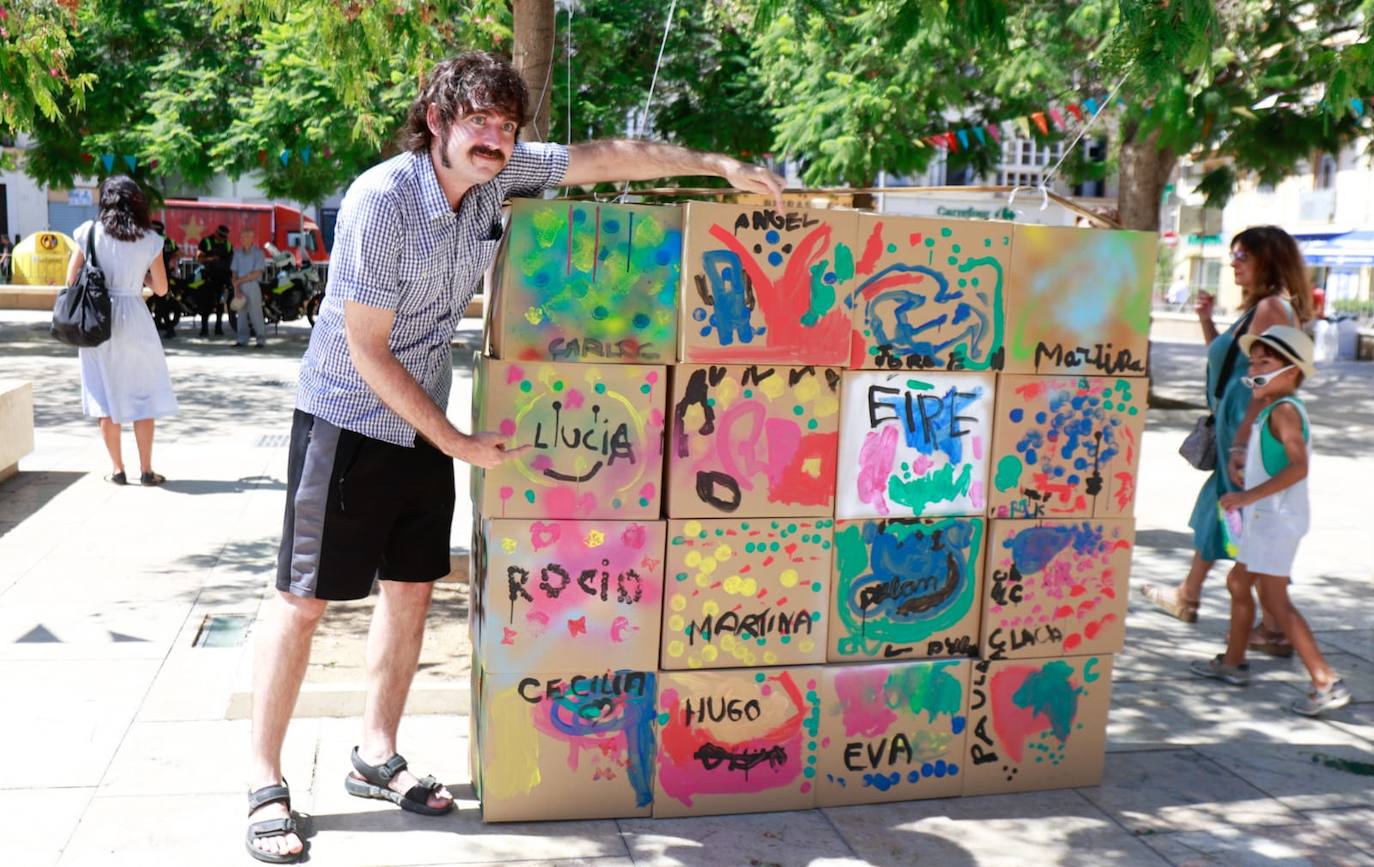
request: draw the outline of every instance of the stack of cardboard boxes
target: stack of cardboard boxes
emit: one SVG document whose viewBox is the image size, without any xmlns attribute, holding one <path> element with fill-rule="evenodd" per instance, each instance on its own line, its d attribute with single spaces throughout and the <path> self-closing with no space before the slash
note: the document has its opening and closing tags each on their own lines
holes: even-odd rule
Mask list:
<svg viewBox="0 0 1374 867">
<path fill-rule="evenodd" d="M 1113 654 L 1122 648 L 1133 525 L 1130 519 L 1144 417 L 1144 359 L 1155 238 L 1138 233 L 695 203 L 679 208 L 520 200 L 494 273 L 487 356 L 479 362 L 473 424 L 535 448 L 494 470 L 475 474 L 473 775 L 487 820 L 700 815 L 1083 785 L 1101 776 Z"/>
</svg>

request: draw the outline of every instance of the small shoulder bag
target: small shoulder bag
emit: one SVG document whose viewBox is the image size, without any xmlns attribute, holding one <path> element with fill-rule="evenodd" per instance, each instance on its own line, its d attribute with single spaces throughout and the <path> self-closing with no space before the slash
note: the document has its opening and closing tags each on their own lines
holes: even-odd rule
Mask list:
<svg viewBox="0 0 1374 867">
<path fill-rule="evenodd" d="M 104 343 L 111 335 L 112 305 L 104 274 L 97 261 L 94 246 L 94 237 L 98 224 L 93 222 L 86 238 L 86 257 L 82 268 L 71 285 L 60 290 L 54 305 L 50 334 L 60 342 L 73 346 L 90 348 Z"/>
<path fill-rule="evenodd" d="M 1209 472 L 1217 468 L 1217 444 L 1214 413 L 1209 413 L 1197 419 L 1194 426 L 1179 448 L 1179 453 L 1192 467 Z M 1214 389 L 1215 405 L 1219 406 L 1225 389 L 1239 352 L 1239 337 L 1246 333 L 1254 313 L 1254 307 L 1245 316 L 1233 337 Z"/>
</svg>

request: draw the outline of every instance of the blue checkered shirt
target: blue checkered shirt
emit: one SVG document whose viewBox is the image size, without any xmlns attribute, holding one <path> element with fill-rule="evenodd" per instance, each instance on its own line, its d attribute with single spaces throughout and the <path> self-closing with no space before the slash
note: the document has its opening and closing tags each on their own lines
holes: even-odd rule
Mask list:
<svg viewBox="0 0 1374 867">
<path fill-rule="evenodd" d="M 452 378 L 450 341 L 479 281 L 495 255 L 501 234 L 501 203 L 508 197 L 537 195 L 560 183 L 568 167 L 568 152 L 561 144 L 519 144 L 506 167 L 492 180 L 468 190 L 455 214 L 439 185 L 428 153 L 404 153 L 369 169 L 350 186 L 340 207 L 326 293 L 300 371 L 296 407 L 336 426 L 393 444 L 413 446 L 416 430 L 387 407 L 366 384 L 351 360 L 344 327 L 344 301 L 395 311 L 389 349 L 440 408 L 446 410 Z"/>
</svg>

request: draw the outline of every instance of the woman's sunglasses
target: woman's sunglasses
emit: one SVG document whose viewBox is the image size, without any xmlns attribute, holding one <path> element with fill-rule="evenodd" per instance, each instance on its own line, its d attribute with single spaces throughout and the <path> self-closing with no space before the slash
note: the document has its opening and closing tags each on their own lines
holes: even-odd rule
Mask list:
<svg viewBox="0 0 1374 867">
<path fill-rule="evenodd" d="M 1265 374 L 1260 374 L 1252 376 L 1243 376 L 1242 381 L 1245 386 L 1252 389 L 1262 387 L 1273 381 L 1281 374 L 1295 367 L 1290 364 L 1272 372 Z"/>
<path fill-rule="evenodd" d="M 1249 260 L 1248 254 L 1243 250 L 1236 250 L 1231 252 L 1231 261 L 1234 263 L 1243 263 Z"/>
</svg>

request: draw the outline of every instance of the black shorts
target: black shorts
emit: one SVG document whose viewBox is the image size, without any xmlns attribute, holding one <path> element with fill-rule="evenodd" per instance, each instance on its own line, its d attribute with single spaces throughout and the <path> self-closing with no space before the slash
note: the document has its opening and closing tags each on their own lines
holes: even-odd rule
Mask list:
<svg viewBox="0 0 1374 867">
<path fill-rule="evenodd" d="M 436 581 L 450 573 L 450 534 L 455 502 L 453 460 L 419 438 L 413 448 L 402 447 L 339 428 L 306 412 L 295 410 L 291 434 L 286 505 L 276 584 L 277 589 L 297 596 L 330 600 L 358 600 L 370 594 L 374 579 L 416 582 Z"/>
</svg>

